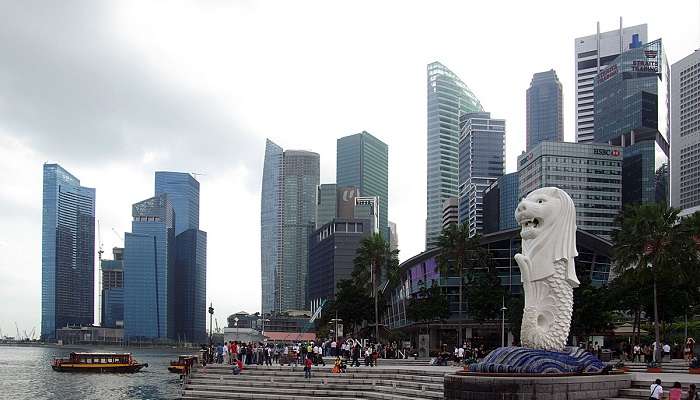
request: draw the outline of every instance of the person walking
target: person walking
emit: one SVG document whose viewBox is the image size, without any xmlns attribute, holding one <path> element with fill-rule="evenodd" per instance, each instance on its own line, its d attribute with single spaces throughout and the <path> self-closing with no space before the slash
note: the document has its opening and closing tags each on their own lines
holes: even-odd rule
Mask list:
<svg viewBox="0 0 700 400">
<path fill-rule="evenodd" d="M 661 380 L 660 379 L 656 379 L 654 384 L 650 385 L 650 392 L 649 399 L 652 400 L 658 400 L 662 399 L 663 392 L 663 388 L 661 384 Z"/>
<path fill-rule="evenodd" d="M 663 352 L 663 360 L 666 361 L 671 361 L 671 346 L 667 343 L 662 346 Z"/>
<path fill-rule="evenodd" d="M 697 389 L 695 384 L 690 384 L 689 387 L 687 400 L 700 400 L 700 393 L 697 392 Z"/>
<path fill-rule="evenodd" d="M 680 382 L 674 382 L 674 384 L 672 388 L 669 392 L 669 400 L 681 400 L 682 394 L 682 390 Z"/>
<path fill-rule="evenodd" d="M 304 373 L 305 371 L 305 378 L 310 380 L 311 376 L 311 370 L 313 363 L 311 359 L 312 358 L 306 357 L 305 362 Z"/>
<path fill-rule="evenodd" d="M 330 345 L 331 351 L 331 355 L 335 357 L 339 355 L 338 354 L 336 350 L 337 348 L 337 342 L 334 340 L 333 340 Z"/>
</svg>

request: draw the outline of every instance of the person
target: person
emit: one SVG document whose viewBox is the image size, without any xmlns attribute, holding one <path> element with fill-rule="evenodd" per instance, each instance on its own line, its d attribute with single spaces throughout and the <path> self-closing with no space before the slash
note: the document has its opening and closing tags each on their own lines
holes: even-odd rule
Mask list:
<svg viewBox="0 0 700 400">
<path fill-rule="evenodd" d="M 662 399 L 663 392 L 663 388 L 661 384 L 661 380 L 660 379 L 656 379 L 654 384 L 650 385 L 650 392 L 649 399 L 651 400 L 653 399 L 658 400 Z"/>
<path fill-rule="evenodd" d="M 308 356 L 305 360 L 305 368 L 304 366 L 305 377 L 306 379 L 310 379 L 311 377 L 311 369 L 313 364 L 310 358 Z"/>
<path fill-rule="evenodd" d="M 243 364 L 240 359 L 237 359 L 233 362 L 232 371 L 234 375 L 239 375 L 243 369 Z"/>
<path fill-rule="evenodd" d="M 465 350 L 463 347 L 460 347 L 458 350 L 458 363 L 461 364 L 462 364 L 463 360 L 464 360 Z"/>
<path fill-rule="evenodd" d="M 633 350 L 633 362 L 641 362 L 641 348 L 638 343 L 634 345 Z"/>
<path fill-rule="evenodd" d="M 682 395 L 682 391 L 680 382 L 674 382 L 674 384 L 672 388 L 669 392 L 669 400 L 681 400 Z"/>
<path fill-rule="evenodd" d="M 671 349 L 670 345 L 667 343 L 662 346 L 663 352 L 663 360 L 666 361 L 671 361 L 671 354 L 670 356 Z"/>
<path fill-rule="evenodd" d="M 334 340 L 333 340 L 330 345 L 331 350 L 331 354 L 332 356 L 336 356 L 338 355 L 336 350 L 337 342 Z"/>
<path fill-rule="evenodd" d="M 695 384 L 690 384 L 689 387 L 687 400 L 700 400 L 700 393 L 697 392 L 697 389 Z"/>
<path fill-rule="evenodd" d="M 359 357 L 360 359 L 361 348 L 359 344 L 357 344 L 353 347 L 352 352 L 352 359 L 351 366 L 360 367 Z"/>
</svg>

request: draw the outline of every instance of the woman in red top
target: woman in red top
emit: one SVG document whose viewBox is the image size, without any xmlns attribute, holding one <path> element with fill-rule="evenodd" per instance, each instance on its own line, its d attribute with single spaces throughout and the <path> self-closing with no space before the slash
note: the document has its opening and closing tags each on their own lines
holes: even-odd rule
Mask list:
<svg viewBox="0 0 700 400">
<path fill-rule="evenodd" d="M 669 400 L 681 400 L 682 395 L 682 391 L 680 382 L 675 382 L 672 389 L 670 390 L 669 395 Z"/>
<path fill-rule="evenodd" d="M 305 368 L 304 366 L 305 378 L 310 380 L 311 376 L 312 361 L 310 357 L 307 357 L 305 360 Z"/>
</svg>

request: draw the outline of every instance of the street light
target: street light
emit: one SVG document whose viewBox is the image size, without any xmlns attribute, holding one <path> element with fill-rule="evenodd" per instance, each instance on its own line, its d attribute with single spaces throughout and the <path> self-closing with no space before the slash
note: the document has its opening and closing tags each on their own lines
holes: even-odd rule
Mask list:
<svg viewBox="0 0 700 400">
<path fill-rule="evenodd" d="M 502 315 L 502 330 L 501 334 L 502 340 L 502 346 L 500 347 L 505 347 L 505 312 L 507 309 L 505 306 L 505 301 L 503 295 L 502 302 L 502 309 L 501 307 Z"/>
<path fill-rule="evenodd" d="M 335 323 L 335 338 L 336 344 L 338 341 L 338 322 L 342 322 L 342 319 L 337 318 L 338 316 L 336 310 L 336 317 L 329 321 Z"/>
<path fill-rule="evenodd" d="M 269 322 L 272 320 L 264 318 L 264 316 L 263 314 L 263 318 L 259 318 L 257 321 L 259 322 L 262 321 L 262 328 L 261 333 L 264 338 L 265 322 Z"/>
<path fill-rule="evenodd" d="M 239 334 L 238 325 L 239 318 L 238 317 L 234 317 L 234 324 L 236 328 L 236 341 L 240 342 Z"/>
<path fill-rule="evenodd" d="M 210 315 L 210 322 L 209 341 L 210 346 L 212 343 L 212 339 L 213 329 L 212 324 L 213 316 L 214 312 L 213 303 L 210 303 L 210 308 L 209 306 L 208 311 Z"/>
</svg>

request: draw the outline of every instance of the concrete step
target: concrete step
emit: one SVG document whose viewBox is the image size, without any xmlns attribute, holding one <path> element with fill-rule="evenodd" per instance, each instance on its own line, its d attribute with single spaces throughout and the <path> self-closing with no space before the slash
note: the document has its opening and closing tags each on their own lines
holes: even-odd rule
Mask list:
<svg viewBox="0 0 700 400">
<path fill-rule="evenodd" d="M 383 393 L 376 393 L 365 391 L 354 391 L 351 395 L 347 397 L 335 395 L 324 395 L 320 393 L 309 395 L 289 395 L 273 393 L 266 394 L 236 393 L 232 393 L 209 391 L 193 391 L 186 390 L 181 399 L 188 400 L 194 400 L 209 399 L 216 400 L 239 399 L 285 400 L 310 400 L 314 399 L 335 400 L 360 399 L 373 400 L 414 400 L 417 398 L 393 394 Z"/>
<path fill-rule="evenodd" d="M 245 393 L 256 394 L 262 394 L 269 393 L 272 388 L 274 393 L 287 396 L 310 395 L 318 396 L 320 395 L 327 396 L 329 392 L 336 396 L 341 397 L 350 396 L 359 391 L 370 391 L 380 394 L 391 394 L 407 396 L 412 398 L 431 399 L 443 399 L 443 389 L 435 390 L 426 390 L 406 388 L 399 386 L 395 387 L 388 385 L 365 385 L 309 384 L 285 385 L 281 387 L 274 384 L 253 386 L 242 383 L 238 385 L 202 384 L 186 384 L 186 390 L 226 393 L 232 393 L 241 394 Z"/>
<path fill-rule="evenodd" d="M 372 385 L 420 390 L 443 391 L 443 383 L 429 383 L 400 380 L 370 379 L 345 379 L 341 377 L 328 379 L 312 377 L 310 380 L 300 380 L 299 376 L 292 380 L 284 380 L 276 379 L 272 382 L 268 379 L 258 379 L 261 377 L 250 377 L 243 375 L 239 375 L 229 379 L 230 378 L 223 379 L 212 377 L 193 376 L 188 383 L 189 386 L 200 385 L 206 385 L 224 387 L 230 386 L 235 387 L 247 385 L 248 386 L 259 386 L 267 384 L 272 384 L 283 385 L 290 388 L 302 387 L 306 387 L 310 385 L 333 385 L 335 388 L 344 385 L 357 387 L 357 385 Z"/>
</svg>

